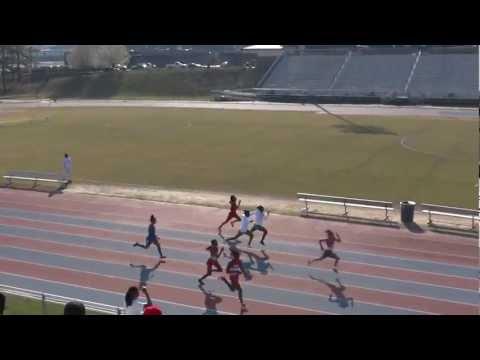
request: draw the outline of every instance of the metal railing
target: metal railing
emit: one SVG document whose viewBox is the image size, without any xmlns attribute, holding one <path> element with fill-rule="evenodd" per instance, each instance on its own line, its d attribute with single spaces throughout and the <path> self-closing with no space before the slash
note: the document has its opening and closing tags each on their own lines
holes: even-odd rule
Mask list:
<svg viewBox="0 0 480 360">
<path fill-rule="evenodd" d="M 122 315 L 123 311 L 122 308 L 100 303 L 71 298 L 48 293 L 31 290 L 0 284 L 0 292 L 21 297 L 42 301 L 42 314 L 46 315 L 46 302 L 64 305 L 69 302 L 74 301 L 79 301 L 84 305 L 86 310 L 88 310 L 111 315 Z"/>
</svg>

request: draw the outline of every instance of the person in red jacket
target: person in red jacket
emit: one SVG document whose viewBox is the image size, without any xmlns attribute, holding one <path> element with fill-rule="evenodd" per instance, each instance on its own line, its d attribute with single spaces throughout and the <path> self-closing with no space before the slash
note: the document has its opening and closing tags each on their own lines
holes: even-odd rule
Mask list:
<svg viewBox="0 0 480 360">
<path fill-rule="evenodd" d="M 162 311 L 161 310 L 158 306 L 154 305 L 151 305 L 144 308 L 143 316 L 154 316 L 163 315 Z"/>
<path fill-rule="evenodd" d="M 211 244 L 206 250 L 210 252 L 210 256 L 207 262 L 207 273 L 197 281 L 201 284 L 199 285 L 204 285 L 203 279 L 204 281 L 207 277 L 211 276 L 213 271 L 218 272 L 223 272 L 223 270 L 221 266 L 218 261 L 218 259 L 222 254 L 224 250 L 223 246 L 219 251 L 218 243 L 217 240 L 211 240 Z M 215 267 L 215 270 L 213 270 L 213 267 Z"/>
<path fill-rule="evenodd" d="M 232 260 L 227 264 L 226 272 L 229 276 L 230 282 L 224 277 L 220 278 L 228 287 L 232 292 L 238 291 L 238 294 L 242 309 L 242 313 L 246 311 L 246 306 L 243 299 L 243 290 L 240 284 L 239 278 L 242 273 L 246 279 L 249 279 L 249 276 L 246 272 L 242 262 L 240 259 L 240 253 L 237 249 L 232 249 L 231 252 Z"/>
</svg>

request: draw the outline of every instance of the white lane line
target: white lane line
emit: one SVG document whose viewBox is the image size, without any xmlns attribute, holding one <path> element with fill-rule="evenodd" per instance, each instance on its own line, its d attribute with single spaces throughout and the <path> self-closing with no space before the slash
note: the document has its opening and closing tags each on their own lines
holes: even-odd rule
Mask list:
<svg viewBox="0 0 480 360">
<path fill-rule="evenodd" d="M 375 267 L 412 272 L 421 273 L 443 277 L 466 279 L 477 279 L 475 278 L 439 273 L 430 272 L 421 270 L 417 270 L 409 268 L 395 267 L 384 265 L 377 265 L 369 263 L 357 261 L 351 261 L 343 260 L 344 263 L 350 264 L 365 265 L 371 267 Z M 128 242 L 123 240 L 118 240 L 107 237 L 93 237 L 85 235 L 79 235 L 73 234 L 73 235 L 87 240 L 115 242 L 115 243 L 128 244 Z M 41 230 L 28 226 L 21 226 L 7 225 L 10 227 L 20 229 L 24 229 L 49 233 L 65 236 L 72 236 L 72 234 L 60 231 L 47 230 L 41 229 Z M 165 239 L 165 240 L 191 243 L 196 245 L 201 243 L 200 241 L 190 240 L 181 238 L 170 237 Z M 303 259 L 307 257 L 306 255 L 277 251 L 269 250 L 271 254 L 278 254 L 298 257 Z M 197 253 L 204 253 L 198 251 L 187 249 L 181 247 L 163 246 L 167 249 L 173 249 L 179 251 Z M 273 263 L 305 268 L 304 266 L 276 261 Z M 351 273 L 351 274 L 368 277 L 381 277 L 362 273 Z M 448 287 L 425 282 L 418 284 L 423 284 L 440 287 Z M 24 236 L 14 235 L 5 235 L 12 237 L 18 237 L 28 239 L 32 239 Z M 384 278 L 398 281 L 411 282 L 410 280 L 406 280 L 389 278 Z M 240 249 L 247 249 L 243 246 L 236 246 Z M 41 240 L 45 240 L 43 233 L 41 236 Z M 114 232 L 125 233 L 119 231 Z M 124 253 L 128 255 L 132 253 Z M 466 289 L 458 289 L 462 291 Z"/>
<path fill-rule="evenodd" d="M 59 208 L 55 206 L 55 208 L 43 205 L 36 204 L 34 207 L 52 210 L 56 212 L 48 212 L 46 213 L 59 216 L 74 217 L 80 219 L 91 220 L 95 220 L 90 218 L 84 217 L 89 212 L 85 210 L 77 210 L 70 208 L 72 207 L 66 208 L 63 207 L 59 210 L 85 215 L 83 216 L 73 215 L 67 215 L 63 213 L 58 213 Z M 127 221 L 125 217 L 115 212 L 99 211 L 95 211 L 96 214 L 107 216 L 116 216 L 117 218 L 122 217 L 124 218 L 123 222 L 112 219 L 107 219 L 103 218 L 102 220 L 114 224 L 127 225 L 140 226 L 144 223 Z M 475 242 L 467 243 L 463 243 L 460 241 L 471 241 L 468 239 L 461 239 L 453 241 L 448 241 L 447 239 L 439 240 L 437 239 L 423 238 L 420 240 L 442 244 L 451 244 L 457 246 L 476 246 Z M 31 206 L 28 202 L 0 200 L 0 203 Z M 290 236 L 308 239 L 312 239 L 312 238 L 299 235 L 283 234 L 283 238 Z M 144 219 L 143 217 L 137 216 L 131 216 L 130 218 Z M 81 206 L 87 205 L 79 201 L 74 201 Z M 32 212 L 32 210 L 26 210 L 15 208 L 20 211 L 28 211 Z M 94 204 L 86 204 L 89 206 L 94 206 Z M 10 208 L 2 208 L 5 210 L 10 210 Z M 145 207 L 145 211 L 150 210 Z M 190 225 L 197 226 L 195 223 Z"/>
<path fill-rule="evenodd" d="M 117 279 L 124 281 L 135 281 L 130 279 L 122 277 L 117 276 L 100 274 L 92 272 L 72 269 L 54 265 L 48 265 L 38 264 L 33 262 L 8 258 L 0 255 L 0 260 L 3 259 L 8 261 L 17 262 L 28 264 L 32 264 L 38 266 L 55 269 L 68 271 L 72 272 L 104 277 L 108 278 Z M 312 309 L 298 306 L 276 303 L 267 301 L 244 297 L 244 299 L 249 301 L 282 307 L 295 309 L 304 311 L 313 312 L 321 314 L 338 315 L 338 314 L 331 312 Z M 154 283 L 158 286 L 162 286 L 170 288 L 182 290 L 198 294 L 198 291 L 193 289 L 178 286 L 159 283 Z M 221 294 L 222 297 L 232 298 L 230 299 L 239 300 L 233 296 Z"/>
<path fill-rule="evenodd" d="M 477 306 L 477 304 L 468 303 L 441 298 L 436 298 L 424 295 L 404 293 L 390 290 L 378 289 L 370 288 L 359 285 L 344 283 L 351 288 L 356 288 L 370 291 L 397 295 L 401 295 L 407 297 L 416 298 L 414 297 L 440 302 L 457 304 L 471 306 Z M 106 260 L 101 260 L 93 258 L 86 258 L 73 255 L 65 255 L 61 253 L 54 253 L 9 245 L 0 245 L 4 247 L 13 248 L 21 250 L 42 253 L 49 255 L 54 255 L 72 258 L 73 259 L 91 261 L 115 265 L 126 266 L 123 264 L 118 262 Z M 301 290 L 288 289 L 283 287 L 275 288 L 268 285 L 255 283 L 253 286 L 246 282 L 246 286 L 263 287 L 278 290 L 286 291 L 294 293 L 305 294 L 313 296 L 318 296 L 324 298 L 328 298 L 328 296 Z M 189 273 L 172 270 L 161 269 L 159 270 L 168 273 L 182 275 L 190 277 L 197 278 L 198 274 Z M 360 299 L 359 303 L 371 305 L 395 308 L 403 310 L 411 310 L 408 308 L 404 308 L 377 303 L 367 302 Z M 272 274 L 272 276 L 294 280 L 308 280 L 308 279 L 296 276 L 280 274 Z M 474 291 L 441 286 L 431 285 L 432 287 L 445 288 L 469 292 L 477 294 L 477 291 Z M 185 263 L 191 265 L 199 265 L 201 264 L 191 261 L 174 259 L 175 262 Z M 397 281 L 399 280 L 378 276 L 371 276 L 372 278 L 376 278 Z M 356 275 L 358 274 L 347 272 L 342 272 L 342 274 Z M 76 245 L 74 246 L 83 247 L 89 249 L 96 249 L 84 246 Z M 425 285 L 421 283 L 412 282 L 411 283 L 419 285 Z M 111 251 L 113 252 L 125 254 L 117 251 Z"/>
<path fill-rule="evenodd" d="M 475 306 L 478 304 L 465 303 L 452 300 L 435 298 L 421 295 L 404 293 L 389 290 L 373 289 L 355 285 L 347 284 L 351 287 L 376 292 L 398 295 L 413 298 L 421 298 L 438 302 L 450 303 L 471 306 Z M 267 288 L 273 290 L 277 290 L 293 293 L 325 298 L 329 298 L 326 295 L 300 290 L 287 289 L 283 287 L 275 288 L 268 285 L 255 283 L 257 284 L 244 283 L 246 287 Z M 427 314 L 435 314 L 435 313 L 392 305 L 388 305 L 380 303 L 374 303 L 361 300 L 356 302 L 359 303 L 376 306 L 417 312 Z M 115 265 L 126 266 L 123 264 L 113 261 L 79 257 L 74 255 L 67 255 L 59 253 L 55 255 L 80 260 L 111 264 Z M 172 270 L 160 269 L 160 271 L 172 274 L 182 275 L 196 279 L 198 274 L 189 273 Z M 27 249 L 9 245 L 2 245 L 5 247 L 13 248 L 52 255 L 52 253 L 40 250 Z M 307 279 L 289 275 L 275 274 L 274 276 L 281 278 L 285 278 L 293 280 L 307 280 Z M 176 261 L 189 264 L 200 265 L 197 263 L 184 260 L 174 260 Z M 14 261 L 18 260 L 12 259 Z"/>
<path fill-rule="evenodd" d="M 126 294 L 108 290 L 90 287 L 69 283 L 49 279 L 45 279 L 32 276 L 24 275 L 2 271 L 0 271 L 0 274 L 4 274 L 9 276 L 30 279 L 42 282 L 47 282 L 61 285 L 65 286 L 78 288 L 96 292 L 102 292 L 120 296 L 121 298 Z M 152 297 L 152 300 L 155 302 L 193 309 L 203 311 L 207 310 L 204 308 L 195 306 L 179 303 L 169 301 Z M 221 311 L 217 312 L 226 315 L 235 315 L 237 314 Z M 124 308 L 124 306 L 112 305 L 117 307 Z M 84 301 L 89 301 L 88 299 Z"/>
<path fill-rule="evenodd" d="M 430 260 L 425 260 L 408 258 L 389 255 L 381 255 L 373 253 L 357 251 L 345 251 L 341 250 L 338 252 L 342 253 L 356 255 L 365 255 L 380 258 L 394 259 L 402 261 L 408 261 L 426 264 L 436 264 L 449 267 L 477 270 L 479 268 L 474 266 L 453 264 L 446 262 L 441 262 Z M 138 233 L 131 231 L 108 229 L 96 226 L 80 225 L 71 225 L 52 220 L 40 220 L 41 222 L 62 224 L 68 226 L 74 226 L 97 229 L 108 231 L 139 235 Z M 304 248 L 311 249 L 317 252 L 318 248 L 312 245 L 304 244 L 298 244 L 287 242 L 280 240 L 276 240 L 275 244 L 282 244 L 296 248 L 302 247 Z M 167 231 L 177 233 L 183 233 L 200 236 L 210 235 L 198 231 L 182 230 L 166 228 L 162 228 L 158 232 Z M 96 219 L 79 217 L 75 217 L 67 215 L 59 215 L 55 214 L 54 216 L 90 221 L 100 221 Z M 100 220 L 101 222 L 129 226 L 130 224 L 115 223 L 115 222 Z M 183 240 L 183 237 L 175 236 L 170 236 L 170 238 Z M 139 228 L 139 225 L 132 225 Z M 20 217 L 21 219 L 25 219 L 24 217 Z M 29 211 L 23 210 L 25 212 Z M 31 219 L 26 218 L 27 220 Z"/>
</svg>

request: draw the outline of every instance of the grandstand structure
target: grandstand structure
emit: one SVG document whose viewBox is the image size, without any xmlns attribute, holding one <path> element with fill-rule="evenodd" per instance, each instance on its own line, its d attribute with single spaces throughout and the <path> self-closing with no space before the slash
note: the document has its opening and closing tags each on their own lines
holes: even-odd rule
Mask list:
<svg viewBox="0 0 480 360">
<path fill-rule="evenodd" d="M 285 46 L 283 54 L 277 58 L 254 89 L 246 91 L 263 100 L 294 102 L 321 102 L 434 104 L 477 106 L 479 97 L 479 69 L 478 46 L 307 46 Z"/>
</svg>

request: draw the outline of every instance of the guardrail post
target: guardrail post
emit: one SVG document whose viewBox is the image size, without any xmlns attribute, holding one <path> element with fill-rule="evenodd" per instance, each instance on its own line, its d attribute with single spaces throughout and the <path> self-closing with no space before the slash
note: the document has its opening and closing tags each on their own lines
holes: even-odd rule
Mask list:
<svg viewBox="0 0 480 360">
<path fill-rule="evenodd" d="M 46 298 L 45 294 L 42 293 L 41 295 L 42 301 L 42 314 L 44 315 L 48 315 L 46 309 Z"/>
<path fill-rule="evenodd" d="M 431 212 L 430 209 L 428 213 L 429 215 L 428 225 L 432 225 L 433 223 L 431 217 Z"/>
<path fill-rule="evenodd" d="M 121 309 L 119 308 L 117 308 L 117 315 L 121 315 Z"/>
<path fill-rule="evenodd" d="M 344 209 L 345 211 L 344 216 L 348 217 L 347 204 L 346 200 L 344 200 Z"/>
</svg>

